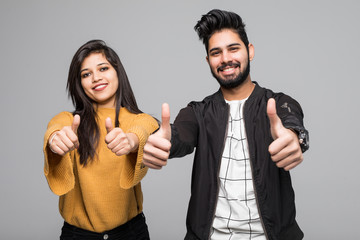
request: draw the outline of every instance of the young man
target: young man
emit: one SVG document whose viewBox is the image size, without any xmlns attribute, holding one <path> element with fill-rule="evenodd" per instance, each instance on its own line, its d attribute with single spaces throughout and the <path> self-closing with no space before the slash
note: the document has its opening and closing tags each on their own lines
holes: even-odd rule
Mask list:
<svg viewBox="0 0 360 240">
<path fill-rule="evenodd" d="M 213 75 L 220 84 L 220 90 L 199 102 L 192 102 L 185 108 L 180 111 L 173 124 L 170 126 L 168 105 L 163 104 L 162 125 L 158 132 L 149 137 L 144 149 L 143 163 L 148 167 L 158 169 L 166 165 L 167 158 L 180 157 L 190 153 L 196 148 L 193 166 L 191 198 L 189 204 L 187 218 L 187 233 L 185 239 L 253 239 L 257 240 L 268 239 L 287 239 L 295 240 L 302 239 L 303 235 L 295 219 L 294 193 L 288 171 L 303 161 L 302 153 L 308 149 L 307 132 L 303 125 L 303 114 L 300 105 L 292 98 L 282 93 L 275 93 L 268 89 L 260 87 L 258 83 L 250 81 L 250 62 L 254 56 L 254 47 L 248 40 L 241 17 L 234 13 L 220 10 L 212 10 L 198 21 L 195 28 L 207 51 L 206 59 Z"/>
</svg>

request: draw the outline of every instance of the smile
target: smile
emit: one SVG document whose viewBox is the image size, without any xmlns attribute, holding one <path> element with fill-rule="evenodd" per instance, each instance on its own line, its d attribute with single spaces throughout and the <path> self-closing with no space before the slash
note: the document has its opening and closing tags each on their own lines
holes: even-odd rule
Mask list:
<svg viewBox="0 0 360 240">
<path fill-rule="evenodd" d="M 104 84 L 106 83 L 102 84 L 99 84 L 94 87 L 93 90 L 98 91 L 104 90 L 107 86 L 109 84 Z"/>
<path fill-rule="evenodd" d="M 222 70 L 224 72 L 228 72 L 234 70 L 236 68 L 229 68 Z"/>
<path fill-rule="evenodd" d="M 240 64 L 236 63 L 228 63 L 230 64 L 225 64 L 221 66 L 217 69 L 219 71 L 217 72 L 222 72 L 226 74 L 232 74 L 235 70 L 236 68 L 240 67 Z"/>
</svg>

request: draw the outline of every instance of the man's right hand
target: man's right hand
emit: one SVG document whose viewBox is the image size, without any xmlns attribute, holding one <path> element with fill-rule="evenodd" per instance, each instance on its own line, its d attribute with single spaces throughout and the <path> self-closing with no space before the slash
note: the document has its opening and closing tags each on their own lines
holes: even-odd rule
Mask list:
<svg viewBox="0 0 360 240">
<path fill-rule="evenodd" d="M 49 138 L 49 143 L 48 143 L 51 150 L 53 152 L 59 155 L 63 156 L 70 151 L 74 150 L 74 149 L 79 147 L 79 143 L 77 135 L 77 130 L 80 124 L 80 116 L 76 114 L 74 117 L 72 125 L 63 127 L 62 129 L 53 133 Z"/>
<path fill-rule="evenodd" d="M 170 113 L 169 106 L 166 102 L 162 106 L 162 122 L 159 130 L 155 134 L 150 135 L 144 147 L 143 164 L 148 167 L 154 169 L 160 169 L 167 164 L 167 160 L 169 157 L 171 145 L 170 141 L 171 139 Z"/>
</svg>

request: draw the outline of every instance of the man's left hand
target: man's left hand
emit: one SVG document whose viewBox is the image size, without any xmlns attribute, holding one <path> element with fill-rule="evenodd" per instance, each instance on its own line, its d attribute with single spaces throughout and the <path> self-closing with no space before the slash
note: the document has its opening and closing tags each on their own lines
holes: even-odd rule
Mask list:
<svg viewBox="0 0 360 240">
<path fill-rule="evenodd" d="M 274 141 L 270 144 L 268 149 L 272 159 L 276 164 L 280 168 L 284 168 L 284 170 L 288 171 L 294 168 L 298 165 L 303 161 L 303 155 L 300 146 L 298 137 L 296 133 L 291 130 L 284 127 L 280 119 L 277 114 L 276 109 L 276 103 L 274 99 L 270 98 L 267 105 L 267 114 L 269 118 L 270 122 L 271 134 Z"/>
</svg>

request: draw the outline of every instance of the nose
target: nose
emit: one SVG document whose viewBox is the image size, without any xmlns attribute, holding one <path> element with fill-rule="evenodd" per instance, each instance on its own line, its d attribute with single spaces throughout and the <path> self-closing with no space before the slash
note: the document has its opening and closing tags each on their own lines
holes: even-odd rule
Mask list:
<svg viewBox="0 0 360 240">
<path fill-rule="evenodd" d="M 226 63 L 231 62 L 232 58 L 231 60 L 231 54 L 226 51 L 225 50 L 222 54 L 222 58 L 221 59 L 222 63 Z"/>
<path fill-rule="evenodd" d="M 102 76 L 101 72 L 94 72 L 93 75 L 93 82 L 97 82 L 101 80 L 102 80 Z"/>
</svg>

